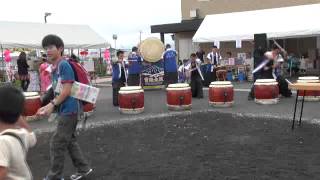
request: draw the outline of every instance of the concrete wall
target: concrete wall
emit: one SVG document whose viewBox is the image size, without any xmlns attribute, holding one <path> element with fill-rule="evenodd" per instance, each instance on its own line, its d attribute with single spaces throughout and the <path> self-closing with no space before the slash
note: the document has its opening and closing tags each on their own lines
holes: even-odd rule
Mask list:
<svg viewBox="0 0 320 180">
<path fill-rule="evenodd" d="M 200 18 L 202 18 L 209 14 L 216 14 L 234 12 L 254 10 L 263 9 L 283 7 L 301 5 L 309 4 L 320 3 L 320 0 L 206 0 L 208 1 L 200 0 L 181 0 L 181 5 L 182 19 L 185 20 L 190 19 L 190 9 L 199 9 Z"/>
<path fill-rule="evenodd" d="M 189 58 L 190 54 L 195 51 L 197 50 L 197 44 L 193 43 L 192 40 L 193 35 L 194 37 L 195 32 L 182 32 L 180 33 L 176 33 L 175 36 L 175 48 L 178 52 L 178 59 L 181 60 Z"/>
</svg>

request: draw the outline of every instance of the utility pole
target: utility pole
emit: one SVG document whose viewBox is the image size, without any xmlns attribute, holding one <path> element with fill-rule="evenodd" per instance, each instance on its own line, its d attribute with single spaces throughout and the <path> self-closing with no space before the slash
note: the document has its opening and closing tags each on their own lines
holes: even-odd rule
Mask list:
<svg viewBox="0 0 320 180">
<path fill-rule="evenodd" d="M 44 19 L 45 21 L 45 25 L 47 22 L 47 17 L 52 15 L 52 13 L 46 12 L 45 13 Z"/>
<path fill-rule="evenodd" d="M 142 40 L 142 31 L 141 30 L 139 31 L 140 35 L 140 44 Z"/>
<path fill-rule="evenodd" d="M 113 39 L 115 44 L 114 49 L 116 49 L 116 45 L 117 35 L 115 34 L 114 33 L 112 37 Z"/>
</svg>

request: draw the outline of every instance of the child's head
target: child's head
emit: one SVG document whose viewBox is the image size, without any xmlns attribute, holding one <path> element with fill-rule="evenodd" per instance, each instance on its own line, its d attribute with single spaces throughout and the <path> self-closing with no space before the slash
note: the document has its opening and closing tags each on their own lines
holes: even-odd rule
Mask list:
<svg viewBox="0 0 320 180">
<path fill-rule="evenodd" d="M 133 47 L 132 48 L 132 52 L 137 52 L 138 50 L 139 49 L 135 46 Z"/>
<path fill-rule="evenodd" d="M 119 50 L 117 53 L 118 60 L 119 59 L 123 59 L 124 57 L 124 51 Z"/>
<path fill-rule="evenodd" d="M 59 36 L 50 34 L 50 35 L 45 36 L 42 41 L 42 47 L 46 50 L 47 56 L 47 60 L 52 63 L 59 59 L 63 54 L 64 48 L 64 43 L 62 39 Z"/>
<path fill-rule="evenodd" d="M 14 124 L 17 122 L 23 111 L 24 107 L 25 98 L 21 91 L 14 87 L 10 85 L 6 85 L 4 86 L 0 86 L 0 121 L 1 123 L 10 124 Z"/>
<path fill-rule="evenodd" d="M 41 59 L 42 59 L 43 62 L 46 62 L 47 60 L 47 55 L 45 54 L 43 54 Z"/>
<path fill-rule="evenodd" d="M 191 60 L 194 61 L 198 58 L 197 57 L 195 53 L 192 53 L 190 56 Z"/>
</svg>

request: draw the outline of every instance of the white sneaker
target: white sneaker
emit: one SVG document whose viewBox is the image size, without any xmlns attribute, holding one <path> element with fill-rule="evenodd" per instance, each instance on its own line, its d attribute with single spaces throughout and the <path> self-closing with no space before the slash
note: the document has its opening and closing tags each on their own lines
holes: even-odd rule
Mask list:
<svg viewBox="0 0 320 180">
<path fill-rule="evenodd" d="M 81 173 L 78 172 L 70 176 L 70 179 L 73 180 L 78 180 L 82 179 L 82 178 L 87 176 L 93 172 L 93 169 L 89 169 L 87 172 Z"/>
</svg>

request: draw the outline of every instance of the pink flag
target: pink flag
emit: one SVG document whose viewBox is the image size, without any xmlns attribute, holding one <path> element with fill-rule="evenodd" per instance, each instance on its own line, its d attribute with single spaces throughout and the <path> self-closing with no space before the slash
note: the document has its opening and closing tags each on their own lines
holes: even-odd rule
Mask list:
<svg viewBox="0 0 320 180">
<path fill-rule="evenodd" d="M 107 61 L 110 60 L 110 53 L 109 49 L 106 49 L 104 53 L 104 57 Z"/>
<path fill-rule="evenodd" d="M 4 58 L 5 62 L 11 62 L 11 58 L 10 53 L 11 53 L 9 49 L 6 49 L 4 52 Z"/>
</svg>

